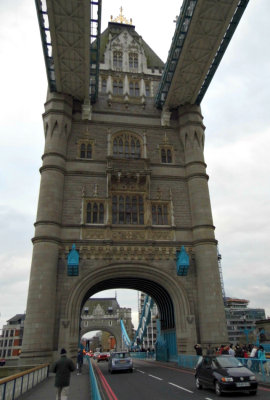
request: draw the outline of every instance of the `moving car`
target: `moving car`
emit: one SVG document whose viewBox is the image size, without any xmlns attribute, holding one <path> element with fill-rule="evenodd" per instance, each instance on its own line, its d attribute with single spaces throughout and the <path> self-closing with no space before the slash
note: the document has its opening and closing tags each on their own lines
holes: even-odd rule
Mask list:
<svg viewBox="0 0 270 400">
<path fill-rule="evenodd" d="M 108 370 L 111 374 L 115 371 L 121 371 L 125 370 L 131 372 L 133 372 L 133 361 L 128 351 L 121 351 L 119 352 L 115 352 L 111 354 L 108 365 Z"/>
<path fill-rule="evenodd" d="M 94 352 L 93 357 L 94 360 L 98 359 L 97 358 L 100 353 L 101 352 Z"/>
<path fill-rule="evenodd" d="M 108 353 L 107 352 L 103 352 L 98 354 L 96 360 L 97 358 L 97 362 L 104 361 L 108 361 L 109 359 Z"/>
<path fill-rule="evenodd" d="M 218 396 L 221 396 L 223 392 L 240 392 L 245 391 L 252 395 L 256 395 L 258 383 L 257 383 L 255 375 L 236 358 L 232 356 L 224 355 L 218 356 L 206 356 L 200 357 L 196 367 L 195 376 L 195 382 L 197 389 L 201 389 L 204 387 L 213 388 Z"/>
</svg>

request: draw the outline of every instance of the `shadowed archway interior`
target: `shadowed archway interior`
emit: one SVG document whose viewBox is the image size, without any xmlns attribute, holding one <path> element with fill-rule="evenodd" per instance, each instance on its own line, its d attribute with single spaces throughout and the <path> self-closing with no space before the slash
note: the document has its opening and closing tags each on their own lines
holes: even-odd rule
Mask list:
<svg viewBox="0 0 270 400">
<path fill-rule="evenodd" d="M 160 285 L 152 281 L 145 279 L 133 277 L 120 277 L 118 278 L 113 278 L 99 282 L 91 287 L 84 296 L 81 308 L 82 308 L 87 299 L 99 292 L 104 290 L 111 289 L 121 288 L 126 289 L 132 289 L 141 291 L 151 296 L 157 305 L 160 315 L 160 322 L 162 330 L 175 328 L 174 311 L 173 303 L 170 296 L 166 290 Z"/>
</svg>

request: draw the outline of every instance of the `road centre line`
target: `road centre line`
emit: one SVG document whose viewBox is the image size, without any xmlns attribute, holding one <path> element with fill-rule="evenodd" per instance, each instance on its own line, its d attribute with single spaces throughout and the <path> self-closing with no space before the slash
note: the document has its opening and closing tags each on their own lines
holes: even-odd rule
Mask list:
<svg viewBox="0 0 270 400">
<path fill-rule="evenodd" d="M 145 374 L 145 372 L 141 370 L 137 369 L 137 371 L 143 374 Z"/>
<path fill-rule="evenodd" d="M 163 379 L 150 374 L 147 375 L 151 377 L 152 377 L 158 380 L 162 381 Z"/>
<path fill-rule="evenodd" d="M 180 386 L 170 382 L 168 382 L 169 384 L 178 388 L 182 390 L 186 391 L 190 393 L 194 393 L 194 392 Z"/>
</svg>

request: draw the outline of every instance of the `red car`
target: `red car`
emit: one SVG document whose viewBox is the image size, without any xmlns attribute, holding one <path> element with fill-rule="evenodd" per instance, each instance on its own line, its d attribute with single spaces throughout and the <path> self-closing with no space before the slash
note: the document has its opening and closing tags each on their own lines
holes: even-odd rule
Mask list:
<svg viewBox="0 0 270 400">
<path fill-rule="evenodd" d="M 109 359 L 108 354 L 107 352 L 104 352 L 100 353 L 97 357 L 97 362 L 104 361 L 108 361 Z"/>
</svg>

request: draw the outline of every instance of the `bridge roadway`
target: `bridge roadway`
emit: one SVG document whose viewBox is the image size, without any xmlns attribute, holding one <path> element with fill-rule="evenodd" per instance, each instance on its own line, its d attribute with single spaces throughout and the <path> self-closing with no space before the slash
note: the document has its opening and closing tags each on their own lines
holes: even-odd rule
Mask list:
<svg viewBox="0 0 270 400">
<path fill-rule="evenodd" d="M 174 400 L 178 399 L 187 400 L 213 400 L 219 397 L 211 390 L 197 390 L 194 383 L 194 375 L 193 371 L 180 369 L 175 363 L 163 363 L 152 360 L 134 360 L 134 371 L 132 374 L 125 371 L 111 375 L 108 371 L 108 365 L 106 361 L 98 363 L 93 361 L 94 365 L 99 368 L 103 376 L 103 389 L 101 395 L 102 400 Z M 71 380 L 69 400 L 91 400 L 88 367 L 84 365 L 83 374 L 78 376 L 73 372 Z M 54 376 L 50 375 L 49 379 L 20 398 L 22 400 L 46 400 L 55 398 Z M 257 394 L 256 399 L 261 400 L 269 400 L 270 396 L 270 388 L 266 387 L 260 386 Z M 224 398 L 235 399 L 246 398 L 250 396 L 243 394 L 231 394 L 223 396 Z"/>
</svg>

